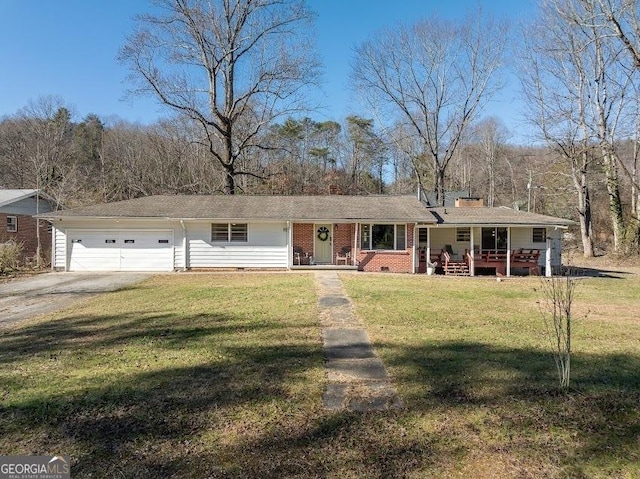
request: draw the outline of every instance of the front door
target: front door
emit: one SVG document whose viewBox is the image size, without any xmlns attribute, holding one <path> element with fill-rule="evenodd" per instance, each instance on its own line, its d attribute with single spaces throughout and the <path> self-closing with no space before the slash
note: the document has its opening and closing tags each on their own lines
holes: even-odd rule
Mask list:
<svg viewBox="0 0 640 479">
<path fill-rule="evenodd" d="M 314 262 L 317 264 L 332 264 L 332 224 L 316 224 L 315 227 L 314 256 Z"/>
</svg>

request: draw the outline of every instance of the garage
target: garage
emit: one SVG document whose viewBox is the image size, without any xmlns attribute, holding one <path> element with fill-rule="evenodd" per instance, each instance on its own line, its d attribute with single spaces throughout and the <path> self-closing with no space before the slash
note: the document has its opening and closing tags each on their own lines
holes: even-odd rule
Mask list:
<svg viewBox="0 0 640 479">
<path fill-rule="evenodd" d="M 67 234 L 67 246 L 69 253 L 68 271 L 174 271 L 174 242 L 172 230 L 122 230 L 117 232 L 111 231 L 69 230 Z"/>
</svg>

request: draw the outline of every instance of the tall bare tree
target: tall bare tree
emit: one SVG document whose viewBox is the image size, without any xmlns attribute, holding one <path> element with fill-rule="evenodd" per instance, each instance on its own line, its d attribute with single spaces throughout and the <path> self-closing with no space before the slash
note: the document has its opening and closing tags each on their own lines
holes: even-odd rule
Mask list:
<svg viewBox="0 0 640 479">
<path fill-rule="evenodd" d="M 592 255 L 592 232 L 588 178 L 589 165 L 595 160 L 602 164 L 609 202 L 609 212 L 616 251 L 622 251 L 625 232 L 625 223 L 618 171 L 617 143 L 635 122 L 629 122 L 632 103 L 628 99 L 632 82 L 629 73 L 629 62 L 621 62 L 621 49 L 602 28 L 602 13 L 597 10 L 596 0 L 541 0 L 541 17 L 534 28 L 535 34 L 529 35 L 528 51 L 524 64 L 523 84 L 532 112 L 538 117 L 534 119 L 546 140 L 557 147 L 570 162 L 578 198 L 578 212 L 580 217 L 585 256 Z"/>
<path fill-rule="evenodd" d="M 318 66 L 312 53 L 310 26 L 313 16 L 302 0 L 157 0 L 158 14 L 140 16 L 138 29 L 123 48 L 120 55 L 121 60 L 130 67 L 137 92 L 150 94 L 164 105 L 197 123 L 201 130 L 200 140 L 225 173 L 225 193 L 236 193 L 236 177 L 256 173 L 238 169 L 238 160 L 246 151 L 256 147 L 262 129 L 276 118 L 300 111 L 303 89 L 317 80 Z"/>
<path fill-rule="evenodd" d="M 458 22 L 447 21 L 435 16 L 409 26 L 401 25 L 394 29 L 380 32 L 357 48 L 352 76 L 356 87 L 373 107 L 384 112 L 380 117 L 403 122 L 422 143 L 423 154 L 430 160 L 438 202 L 444 202 L 445 180 L 448 166 L 458 147 L 468 126 L 499 87 L 498 70 L 502 66 L 507 30 L 505 24 L 493 20 L 478 10 Z M 423 177 L 427 171 L 416 171 Z"/>
</svg>

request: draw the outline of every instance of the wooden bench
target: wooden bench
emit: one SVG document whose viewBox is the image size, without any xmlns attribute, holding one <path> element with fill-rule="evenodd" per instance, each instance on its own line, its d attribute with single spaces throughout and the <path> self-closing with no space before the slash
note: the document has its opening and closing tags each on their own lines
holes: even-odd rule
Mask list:
<svg viewBox="0 0 640 479">
<path fill-rule="evenodd" d="M 511 256 L 511 268 L 521 268 L 528 269 L 530 275 L 539 275 L 539 266 L 540 250 L 536 249 L 520 249 L 513 252 Z"/>
</svg>

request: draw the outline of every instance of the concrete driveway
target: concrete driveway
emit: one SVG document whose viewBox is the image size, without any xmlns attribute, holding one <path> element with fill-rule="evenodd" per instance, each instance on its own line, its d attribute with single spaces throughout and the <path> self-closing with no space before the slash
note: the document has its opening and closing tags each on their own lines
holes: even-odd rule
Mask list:
<svg viewBox="0 0 640 479">
<path fill-rule="evenodd" d="M 47 273 L 0 284 L 0 329 L 10 324 L 42 314 L 64 309 L 80 299 L 115 290 L 134 284 L 148 278 L 150 274 L 140 273 Z"/>
</svg>

